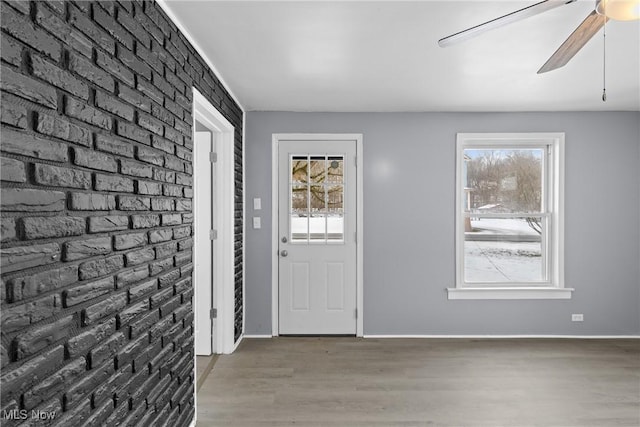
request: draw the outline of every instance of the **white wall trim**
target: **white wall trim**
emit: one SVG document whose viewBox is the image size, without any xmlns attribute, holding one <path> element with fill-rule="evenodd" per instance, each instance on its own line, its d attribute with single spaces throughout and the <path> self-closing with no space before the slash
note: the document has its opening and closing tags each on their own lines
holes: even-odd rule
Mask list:
<svg viewBox="0 0 640 427">
<path fill-rule="evenodd" d="M 217 214 L 214 208 L 217 191 L 213 191 L 216 185 L 213 179 L 214 169 L 208 159 L 215 146 L 216 131 L 207 129 L 198 129 L 197 125 L 193 134 L 193 145 L 192 156 L 193 176 L 198 178 L 193 181 L 192 211 L 193 215 L 192 227 L 194 231 L 192 248 L 193 260 L 193 272 L 192 277 L 194 294 L 193 301 L 193 309 L 195 316 L 194 331 L 196 355 L 209 355 L 215 352 L 214 325 L 211 321 L 209 313 L 215 303 L 213 271 L 217 271 L 217 265 L 220 261 L 213 251 L 213 246 L 207 234 L 211 227 L 213 219 Z"/>
<path fill-rule="evenodd" d="M 242 222 L 243 226 L 242 251 L 242 330 L 241 334 L 244 335 L 246 328 L 246 264 L 246 246 L 247 226 L 246 222 L 247 216 L 247 210 L 246 203 L 247 197 L 245 173 L 246 169 L 246 152 L 245 148 L 246 134 L 246 114 L 243 110 L 242 125 L 242 188 L 243 200 L 242 198 L 243 205 Z M 243 338 L 240 336 L 239 341 Z"/>
<path fill-rule="evenodd" d="M 520 334 L 512 335 L 383 335 L 378 335 L 373 334 L 369 335 L 364 335 L 363 338 L 368 339 L 640 339 L 640 335 L 545 335 L 524 335 Z"/>
<path fill-rule="evenodd" d="M 490 299 L 499 300 L 522 299 L 570 299 L 575 288 L 534 287 L 508 288 L 505 287 L 501 288 L 478 287 L 476 288 L 467 287 L 463 288 L 447 288 L 448 296 L 448 300 L 471 300 Z"/>
<path fill-rule="evenodd" d="M 218 230 L 218 239 L 214 241 L 214 252 L 220 261 L 220 265 L 214 273 L 215 293 L 214 299 L 218 313 L 214 335 L 216 352 L 227 354 L 232 352 L 234 347 L 234 311 L 235 306 L 234 273 L 235 268 L 234 251 L 234 202 L 235 196 L 234 163 L 234 127 L 197 89 L 193 88 L 194 113 L 193 117 L 215 132 L 218 159 L 215 178 L 216 186 L 220 191 L 216 196 L 217 205 L 213 227 Z"/>
<path fill-rule="evenodd" d="M 383 334 L 379 335 L 373 334 L 366 334 L 361 337 L 365 339 L 551 339 L 555 338 L 560 339 L 640 339 L 640 335 L 524 335 L 520 334 L 516 335 L 387 335 Z M 268 335 L 245 335 L 244 338 L 249 339 L 270 339 L 275 337 Z"/>
<path fill-rule="evenodd" d="M 278 241 L 278 216 L 279 212 L 278 205 L 278 172 L 279 168 L 278 153 L 278 141 L 275 133 L 272 137 L 272 194 L 272 211 L 271 216 L 272 220 L 271 229 L 272 238 L 271 253 L 272 257 L 271 264 L 272 278 L 271 276 L 272 288 L 272 297 L 271 301 L 272 311 L 272 336 L 275 337 L 279 335 L 279 271 L 278 250 L 279 246 Z"/>
<path fill-rule="evenodd" d="M 233 345 L 232 349 L 231 350 L 228 354 L 235 352 L 235 350 L 239 347 L 242 342 L 244 338 L 244 335 L 241 335 L 238 339 Z"/>
<path fill-rule="evenodd" d="M 172 21 L 176 25 L 180 31 L 191 44 L 199 55 L 200 55 L 210 69 L 213 71 L 220 82 L 231 97 L 240 107 L 244 114 L 244 108 L 227 83 L 224 79 L 222 75 L 205 53 L 205 52 L 195 40 L 195 39 L 177 17 L 171 8 L 168 4 L 167 0 L 156 0 L 156 2 L 163 10 Z M 173 2 L 174 6 L 180 2 Z"/>
<path fill-rule="evenodd" d="M 363 135 L 359 133 L 356 137 L 356 167 L 357 185 L 356 189 L 357 205 L 357 213 L 356 236 L 357 245 L 356 249 L 357 253 L 357 282 L 356 287 L 357 291 L 356 300 L 357 313 L 356 326 L 356 336 L 361 337 L 364 335 L 364 267 L 363 263 L 364 257 L 364 223 L 363 219 L 364 199 L 364 193 L 363 189 L 364 183 L 363 164 L 364 166 L 363 155 Z"/>
<path fill-rule="evenodd" d="M 278 142 L 292 140 L 296 141 L 313 140 L 317 141 L 322 140 L 350 140 L 356 142 L 357 177 L 356 194 L 357 211 L 356 222 L 357 231 L 356 254 L 356 306 L 358 315 L 356 321 L 356 336 L 363 337 L 364 318 L 363 295 L 364 283 L 363 278 L 364 274 L 363 255 L 364 247 L 363 242 L 364 238 L 363 215 L 364 202 L 363 193 L 363 138 L 363 134 L 321 134 L 299 133 L 272 134 L 272 222 L 271 226 L 272 234 L 272 279 L 272 336 L 278 336 L 279 327 L 278 268 L 278 198 L 279 194 L 278 187 Z"/>
</svg>

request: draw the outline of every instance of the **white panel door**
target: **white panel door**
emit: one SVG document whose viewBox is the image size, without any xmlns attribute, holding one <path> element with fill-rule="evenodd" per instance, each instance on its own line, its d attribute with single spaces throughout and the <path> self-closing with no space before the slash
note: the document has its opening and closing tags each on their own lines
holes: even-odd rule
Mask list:
<svg viewBox="0 0 640 427">
<path fill-rule="evenodd" d="M 194 270 L 193 274 L 195 295 L 194 301 L 195 307 L 195 346 L 197 355 L 210 355 L 214 351 L 212 335 L 213 325 L 210 313 L 213 302 L 213 263 L 214 263 L 212 242 L 209 234 L 213 224 L 214 184 L 213 165 L 210 160 L 210 154 L 214 148 L 213 132 L 196 132 L 193 151 L 194 178 L 193 182 L 194 188 Z"/>
<path fill-rule="evenodd" d="M 355 167 L 356 141 L 280 141 L 278 147 L 279 177 L 278 181 L 279 213 L 278 221 L 279 263 L 279 334 L 306 334 L 310 335 L 331 334 L 356 334 L 356 172 Z"/>
</svg>

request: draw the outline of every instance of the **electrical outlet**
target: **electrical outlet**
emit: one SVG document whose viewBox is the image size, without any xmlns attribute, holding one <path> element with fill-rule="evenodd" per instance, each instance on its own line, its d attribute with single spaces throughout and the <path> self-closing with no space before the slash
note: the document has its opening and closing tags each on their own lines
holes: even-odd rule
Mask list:
<svg viewBox="0 0 640 427">
<path fill-rule="evenodd" d="M 256 229 L 260 229 L 261 227 L 261 217 L 253 217 L 253 228 Z"/>
<path fill-rule="evenodd" d="M 583 314 L 572 314 L 571 318 L 572 322 L 581 322 L 585 319 L 584 318 Z"/>
</svg>

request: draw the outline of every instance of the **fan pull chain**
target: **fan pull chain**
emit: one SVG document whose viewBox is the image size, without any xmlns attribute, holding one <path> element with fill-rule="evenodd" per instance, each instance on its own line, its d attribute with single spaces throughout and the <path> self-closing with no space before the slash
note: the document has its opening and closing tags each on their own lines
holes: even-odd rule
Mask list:
<svg viewBox="0 0 640 427">
<path fill-rule="evenodd" d="M 606 15 L 603 15 L 604 22 L 603 29 L 603 87 L 602 102 L 606 102 L 607 98 L 606 91 L 606 27 L 607 19 Z"/>
</svg>

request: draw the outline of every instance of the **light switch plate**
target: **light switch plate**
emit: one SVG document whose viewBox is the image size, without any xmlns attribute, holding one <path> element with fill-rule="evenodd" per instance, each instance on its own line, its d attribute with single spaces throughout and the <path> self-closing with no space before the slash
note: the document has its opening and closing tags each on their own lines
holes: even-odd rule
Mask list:
<svg viewBox="0 0 640 427">
<path fill-rule="evenodd" d="M 256 229 L 260 229 L 261 227 L 261 217 L 253 217 L 253 228 Z"/>
<path fill-rule="evenodd" d="M 261 198 L 254 198 L 253 201 L 253 206 L 254 210 L 261 210 Z"/>
</svg>

